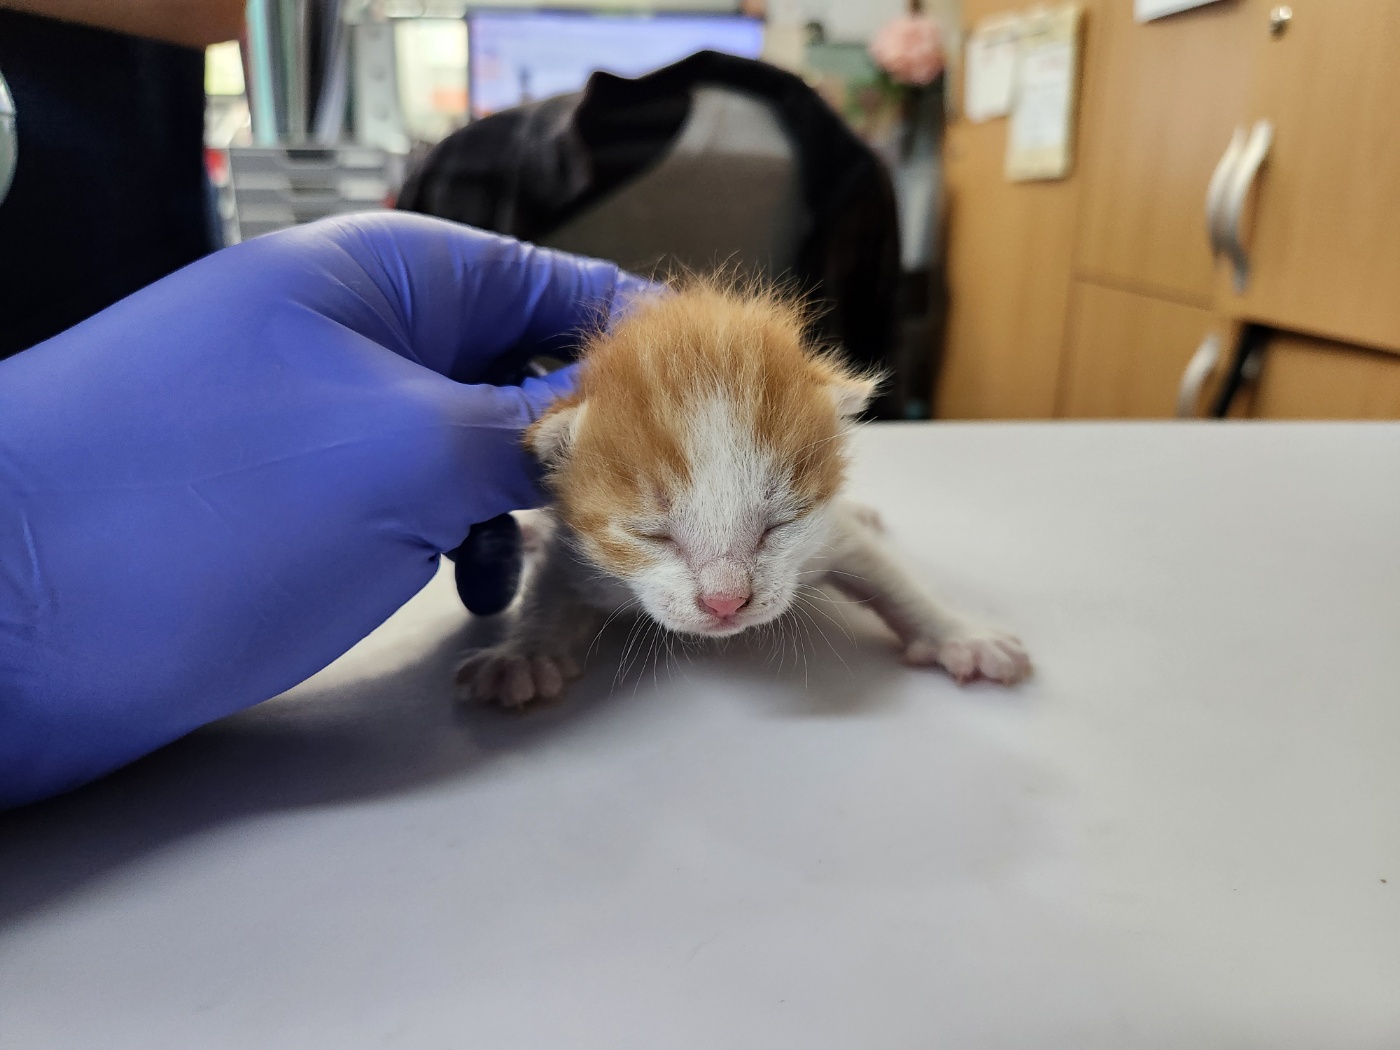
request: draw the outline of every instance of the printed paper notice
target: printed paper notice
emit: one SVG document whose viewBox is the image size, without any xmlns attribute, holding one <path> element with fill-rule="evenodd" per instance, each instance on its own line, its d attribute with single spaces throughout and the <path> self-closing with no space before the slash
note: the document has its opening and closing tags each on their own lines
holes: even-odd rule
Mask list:
<svg viewBox="0 0 1400 1050">
<path fill-rule="evenodd" d="M 967 45 L 964 112 L 969 120 L 978 123 L 1006 115 L 1010 112 L 1015 89 L 1020 30 L 1020 17 L 1002 18 L 985 21 L 975 29 Z"/>
<path fill-rule="evenodd" d="M 1072 146 L 1077 74 L 1079 9 L 1073 6 L 1028 16 L 1023 26 L 1019 52 L 1015 98 L 1008 134 L 1006 165 L 1006 176 L 1013 181 L 1063 178 L 1069 174 Z"/>
</svg>

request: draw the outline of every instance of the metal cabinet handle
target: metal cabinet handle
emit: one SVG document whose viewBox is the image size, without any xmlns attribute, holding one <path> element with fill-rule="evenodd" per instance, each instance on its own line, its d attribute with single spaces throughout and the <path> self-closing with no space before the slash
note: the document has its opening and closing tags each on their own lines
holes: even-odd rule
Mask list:
<svg viewBox="0 0 1400 1050">
<path fill-rule="evenodd" d="M 1240 293 L 1244 292 L 1249 276 L 1249 256 L 1242 242 L 1241 226 L 1246 202 L 1251 188 L 1272 147 L 1274 136 L 1274 125 L 1269 120 L 1261 120 L 1255 123 L 1242 152 L 1227 179 L 1227 186 L 1220 211 L 1223 251 L 1233 264 L 1235 290 Z"/>
<path fill-rule="evenodd" d="M 1208 378 L 1213 374 L 1220 360 L 1222 346 L 1220 337 L 1212 332 L 1203 340 L 1187 364 L 1179 384 L 1176 402 L 1176 418 L 1188 419 L 1197 417 L 1201 394 Z"/>
<path fill-rule="evenodd" d="M 1207 229 L 1212 256 L 1217 258 L 1225 253 L 1226 236 L 1222 222 L 1225 198 L 1229 188 L 1232 174 L 1247 143 L 1247 133 L 1243 127 L 1238 127 L 1212 174 L 1206 196 Z"/>
</svg>

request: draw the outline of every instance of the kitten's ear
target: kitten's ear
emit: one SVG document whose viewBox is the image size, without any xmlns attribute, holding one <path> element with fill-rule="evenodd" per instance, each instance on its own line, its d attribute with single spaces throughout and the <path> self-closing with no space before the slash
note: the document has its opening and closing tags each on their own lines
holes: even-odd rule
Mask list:
<svg viewBox="0 0 1400 1050">
<path fill-rule="evenodd" d="M 843 418 L 850 419 L 860 415 L 866 408 L 877 392 L 880 382 L 878 378 L 869 376 L 848 374 L 837 374 L 830 383 L 829 388 L 839 413 Z"/>
<path fill-rule="evenodd" d="M 525 433 L 525 444 L 543 464 L 550 465 L 562 458 L 573 446 L 585 411 L 585 404 L 580 402 L 562 404 L 550 410 L 530 427 Z"/>
</svg>

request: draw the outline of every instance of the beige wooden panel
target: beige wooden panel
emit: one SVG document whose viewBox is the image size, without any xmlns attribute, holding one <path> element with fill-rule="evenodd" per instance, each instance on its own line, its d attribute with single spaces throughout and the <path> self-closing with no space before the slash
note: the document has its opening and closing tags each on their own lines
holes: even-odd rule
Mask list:
<svg viewBox="0 0 1400 1050">
<path fill-rule="evenodd" d="M 1072 182 L 1009 184 L 1002 176 L 1004 124 L 961 125 L 948 129 L 947 196 L 949 310 L 943 364 L 936 394 L 937 416 L 948 418 L 1042 418 L 1052 416 L 1069 293 L 1077 188 Z"/>
<path fill-rule="evenodd" d="M 1065 375 L 1060 414 L 1069 417 L 1119 418 L 1173 417 L 1178 384 L 1190 358 L 1216 321 L 1209 310 L 1080 281 L 1075 287 L 1066 351 Z"/>
<path fill-rule="evenodd" d="M 1085 183 L 1076 260 L 1080 276 L 1103 278 L 1208 306 L 1215 283 L 1205 224 L 1205 194 L 1213 170 L 1244 113 L 1249 89 L 1250 47 L 1263 37 L 1248 5 L 1227 1 L 1142 25 L 1134 21 L 1131 3 L 1108 3 L 1102 10 L 1101 52 L 1087 94 L 1083 167 Z"/>
<path fill-rule="evenodd" d="M 1394 0 L 1292 0 L 1293 20 L 1287 31 L 1260 48 L 1250 107 L 1251 117 L 1272 119 L 1278 129 L 1272 154 L 1258 181 L 1253 232 L 1246 239 L 1254 262 L 1250 283 L 1243 298 L 1222 289 L 1221 308 L 1279 327 L 1366 345 L 1400 350 L 1400 135 L 1396 106 L 1400 91 L 1400 3 Z M 1261 34 L 1266 34 L 1267 4 L 1249 5 Z"/>
<path fill-rule="evenodd" d="M 945 418 L 1045 418 L 1053 415 L 1069 296 L 1079 190 L 1078 177 L 1056 182 L 1008 183 L 1004 175 L 1006 119 L 975 126 L 961 119 L 951 121 L 946 137 L 947 263 L 950 303 L 941 370 L 935 393 L 935 414 Z M 985 15 L 1025 7 L 1002 0 L 970 0 L 964 6 L 964 22 L 969 25 Z M 1097 2 L 1087 4 L 1085 62 L 1092 63 Z"/>
<path fill-rule="evenodd" d="M 1251 415 L 1257 418 L 1296 419 L 1400 419 L 1400 355 L 1361 349 L 1295 335 L 1280 335 L 1271 340 L 1252 400 Z"/>
</svg>

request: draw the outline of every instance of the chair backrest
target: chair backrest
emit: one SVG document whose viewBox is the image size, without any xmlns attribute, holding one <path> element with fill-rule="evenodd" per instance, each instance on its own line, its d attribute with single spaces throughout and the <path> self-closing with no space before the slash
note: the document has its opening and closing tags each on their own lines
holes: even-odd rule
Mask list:
<svg viewBox="0 0 1400 1050">
<path fill-rule="evenodd" d="M 563 250 L 610 259 L 635 272 L 654 274 L 671 272 L 677 267 L 706 271 L 721 263 L 745 274 L 758 273 L 780 276 L 792 268 L 809 222 L 803 202 L 796 145 L 767 102 L 738 89 L 702 84 L 692 89 L 690 114 L 668 152 L 656 164 L 544 237 L 539 242 Z"/>
<path fill-rule="evenodd" d="M 679 267 L 703 272 L 724 265 L 741 275 L 763 273 L 801 290 L 818 308 L 812 334 L 863 369 L 898 371 L 901 299 L 899 223 L 889 172 L 878 157 L 801 77 L 764 63 L 706 51 L 634 80 L 596 72 L 582 93 L 534 102 L 472 122 L 440 143 L 410 175 L 399 198 L 399 207 L 503 232 L 541 244 L 603 258 L 644 274 L 666 276 Z M 882 397 L 871 412 L 882 417 L 905 414 L 892 397 Z"/>
</svg>

